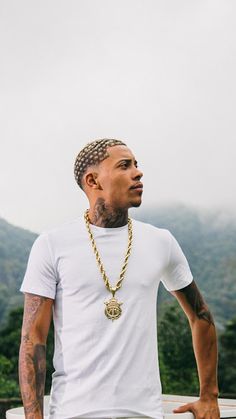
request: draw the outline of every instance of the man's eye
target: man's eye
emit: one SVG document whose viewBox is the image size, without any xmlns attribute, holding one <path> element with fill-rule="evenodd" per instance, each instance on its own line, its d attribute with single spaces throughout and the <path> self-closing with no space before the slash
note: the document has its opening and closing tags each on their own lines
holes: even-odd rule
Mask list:
<svg viewBox="0 0 236 419">
<path fill-rule="evenodd" d="M 129 165 L 125 162 L 121 164 L 120 166 L 121 168 L 125 168 Z"/>
</svg>

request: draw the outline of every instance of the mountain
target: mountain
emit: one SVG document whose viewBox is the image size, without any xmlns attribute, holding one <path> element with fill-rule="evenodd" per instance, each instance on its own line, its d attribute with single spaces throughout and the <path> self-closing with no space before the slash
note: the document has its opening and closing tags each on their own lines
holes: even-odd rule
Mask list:
<svg viewBox="0 0 236 419">
<path fill-rule="evenodd" d="M 181 205 L 152 208 L 144 210 L 140 209 L 131 210 L 130 214 L 135 218 L 153 225 L 169 229 L 178 241 L 187 258 L 194 277 L 210 307 L 220 328 L 228 320 L 235 316 L 236 309 L 236 220 L 232 217 L 227 216 L 225 212 L 202 211 Z M 19 290 L 24 274 L 31 246 L 38 235 L 29 231 L 12 225 L 0 217 L 0 326 L 4 325 L 8 312 L 23 303 L 23 297 Z M 173 298 L 161 285 L 159 296 L 160 305 Z"/>
<path fill-rule="evenodd" d="M 29 252 L 33 243 L 37 236 L 37 234 L 31 232 L 13 225 L 0 217 L 0 325 L 4 324 L 8 312 L 12 309 L 23 304 L 23 295 L 18 291 L 26 268 Z"/>
</svg>

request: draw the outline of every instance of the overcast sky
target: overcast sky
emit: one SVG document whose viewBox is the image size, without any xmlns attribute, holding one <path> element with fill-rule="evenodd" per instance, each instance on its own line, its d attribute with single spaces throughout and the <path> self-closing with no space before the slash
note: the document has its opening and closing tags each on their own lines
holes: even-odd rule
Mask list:
<svg viewBox="0 0 236 419">
<path fill-rule="evenodd" d="M 1 45 L 0 86 L 1 123 L 0 130 L 1 151 L 0 156 L 0 216 L 14 224 L 38 232 L 50 228 L 81 215 L 88 205 L 87 200 L 75 182 L 73 174 L 74 161 L 78 152 L 89 140 L 107 137 L 122 139 L 132 150 L 143 172 L 144 193 L 142 207 L 177 202 L 201 208 L 219 208 L 232 212 L 236 210 L 235 120 L 236 90 L 236 1 L 166 0 L 98 0 L 46 0 L 0 0 L 0 41 Z"/>
</svg>

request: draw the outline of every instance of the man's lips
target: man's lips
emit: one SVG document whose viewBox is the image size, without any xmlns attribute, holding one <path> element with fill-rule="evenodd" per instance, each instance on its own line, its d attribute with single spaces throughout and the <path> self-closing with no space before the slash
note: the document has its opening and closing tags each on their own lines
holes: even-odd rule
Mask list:
<svg viewBox="0 0 236 419">
<path fill-rule="evenodd" d="M 132 188 L 129 189 L 133 189 L 139 191 L 143 191 L 143 184 L 139 182 L 139 183 L 136 184 L 130 187 Z"/>
</svg>

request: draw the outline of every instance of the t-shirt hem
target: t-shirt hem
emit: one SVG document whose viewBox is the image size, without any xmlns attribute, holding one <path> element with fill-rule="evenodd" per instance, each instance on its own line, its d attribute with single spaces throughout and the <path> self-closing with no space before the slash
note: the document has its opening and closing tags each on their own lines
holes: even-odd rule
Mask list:
<svg viewBox="0 0 236 419">
<path fill-rule="evenodd" d="M 46 419 L 95 419 L 93 418 L 100 419 L 107 419 L 128 418 L 135 418 L 160 419 L 164 419 L 164 415 L 162 412 L 155 414 L 143 414 L 145 413 L 139 414 L 119 414 L 111 413 L 107 412 L 109 413 L 99 415 L 99 414 L 94 415 L 90 414 L 90 415 L 83 414 L 79 414 L 71 415 L 71 413 L 68 415 L 64 413 L 62 414 L 58 414 L 58 413 L 51 415 L 46 415 Z"/>
<path fill-rule="evenodd" d="M 73 409 L 73 413 L 71 410 L 67 415 L 67 411 L 61 412 L 55 411 L 50 414 L 50 404 L 49 407 L 48 419 L 92 419 L 96 418 L 97 419 L 102 418 L 100 419 L 132 418 L 139 418 L 164 419 L 164 413 L 163 408 L 162 401 L 160 401 L 160 405 L 153 409 L 148 409 L 142 408 L 138 409 L 115 407 L 111 408 L 101 409 L 87 410 L 89 409 L 81 410 L 80 408 L 80 413 L 76 412 L 76 409 Z"/>
<path fill-rule="evenodd" d="M 42 291 L 42 289 L 32 288 L 24 287 L 22 286 L 19 290 L 20 292 L 25 293 L 30 293 L 36 295 L 37 295 L 48 298 L 55 299 L 55 295 L 53 293 Z"/>
<path fill-rule="evenodd" d="M 178 284 L 178 286 L 174 287 L 168 287 L 168 291 L 177 291 L 188 286 L 189 285 L 193 282 L 193 275 L 191 274 L 189 274 L 185 279 Z"/>
</svg>

